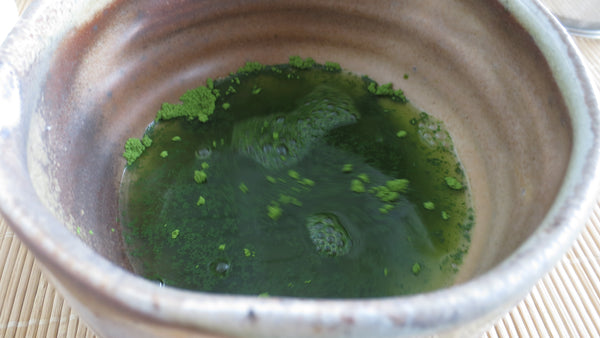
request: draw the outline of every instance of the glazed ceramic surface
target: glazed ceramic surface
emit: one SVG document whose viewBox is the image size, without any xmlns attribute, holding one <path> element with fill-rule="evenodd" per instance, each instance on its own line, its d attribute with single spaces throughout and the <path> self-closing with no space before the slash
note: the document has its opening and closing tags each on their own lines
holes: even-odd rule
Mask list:
<svg viewBox="0 0 600 338">
<path fill-rule="evenodd" d="M 478 333 L 491 320 L 518 301 L 561 256 L 581 229 L 596 195 L 599 178 L 598 105 L 576 50 L 557 22 L 534 1 L 309 1 L 111 1 L 41 0 L 33 3 L 0 51 L 1 114 L 0 119 L 0 207 L 7 220 L 40 261 L 63 294 L 95 331 L 104 336 L 228 336 L 251 337 L 286 336 L 425 336 L 435 334 L 463 336 Z M 454 287 L 415 296 L 357 300 L 330 300 L 218 295 L 160 287 L 129 272 L 118 220 L 118 188 L 125 161 L 121 156 L 126 138 L 141 135 L 163 102 L 174 102 L 187 89 L 203 84 L 207 78 L 223 77 L 250 60 L 268 64 L 285 63 L 290 55 L 312 56 L 317 62 L 333 60 L 354 73 L 368 75 L 380 83 L 394 82 L 417 107 L 445 121 L 470 182 L 477 217 L 471 247 Z"/>
</svg>

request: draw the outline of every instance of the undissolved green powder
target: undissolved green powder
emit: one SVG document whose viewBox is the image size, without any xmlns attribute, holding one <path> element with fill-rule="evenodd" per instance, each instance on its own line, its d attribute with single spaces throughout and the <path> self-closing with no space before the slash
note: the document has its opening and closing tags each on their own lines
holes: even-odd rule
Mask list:
<svg viewBox="0 0 600 338">
<path fill-rule="evenodd" d="M 169 286 L 209 292 L 253 295 L 334 298 L 381 297 L 423 292 L 451 285 L 469 245 L 473 218 L 467 180 L 442 123 L 408 103 L 402 91 L 344 71 L 335 63 L 316 64 L 312 59 L 293 56 L 288 64 L 266 66 L 252 61 L 228 77 L 216 80 L 208 79 L 206 85 L 185 92 L 178 103 L 165 103 L 141 139 L 130 138 L 125 145 L 126 169 L 121 183 L 120 202 L 124 239 L 133 269 L 147 278 Z"/>
</svg>

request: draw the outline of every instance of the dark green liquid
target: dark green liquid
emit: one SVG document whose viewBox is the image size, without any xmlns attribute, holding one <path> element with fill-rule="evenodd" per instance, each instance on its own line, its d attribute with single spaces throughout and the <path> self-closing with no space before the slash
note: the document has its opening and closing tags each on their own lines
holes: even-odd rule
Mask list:
<svg viewBox="0 0 600 338">
<path fill-rule="evenodd" d="M 170 286 L 211 292 L 258 295 L 337 298 L 378 297 L 424 292 L 450 285 L 468 247 L 473 218 L 467 189 L 450 189 L 444 178 L 453 177 L 466 185 L 466 180 L 452 148 L 451 140 L 438 122 L 411 106 L 373 95 L 366 90 L 370 80 L 345 73 L 333 73 L 317 68 L 299 71 L 282 65 L 241 77 L 240 85 L 232 77 L 216 81 L 215 85 L 221 92 L 215 112 L 206 123 L 176 119 L 152 124 L 147 132 L 154 142 L 125 172 L 121 189 L 122 222 L 132 264 L 137 273 Z M 408 179 L 408 189 L 387 201 L 381 187 L 393 179 Z M 207 176 L 205 183 L 194 182 L 194 173 L 203 169 Z M 231 84 L 237 91 L 233 94 L 225 94 Z M 221 107 L 224 102 L 231 104 L 227 111 Z M 407 136 L 397 136 L 402 129 Z"/>
</svg>

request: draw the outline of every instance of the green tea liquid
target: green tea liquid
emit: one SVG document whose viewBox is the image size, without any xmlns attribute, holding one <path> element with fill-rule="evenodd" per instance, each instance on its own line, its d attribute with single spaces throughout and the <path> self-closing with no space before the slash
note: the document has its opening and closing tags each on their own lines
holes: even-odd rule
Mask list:
<svg viewBox="0 0 600 338">
<path fill-rule="evenodd" d="M 217 293 L 328 298 L 383 297 L 423 292 L 450 285 L 468 247 L 473 219 L 465 177 L 442 123 L 395 97 L 376 95 L 369 79 L 342 72 L 332 72 L 321 66 L 300 69 L 287 65 L 277 65 L 215 81 L 214 86 L 218 93 L 215 111 L 206 122 L 178 118 L 151 124 L 146 133 L 153 142 L 135 162 L 126 168 L 122 182 L 120 203 L 125 240 L 132 265 L 137 273 L 170 286 Z"/>
</svg>

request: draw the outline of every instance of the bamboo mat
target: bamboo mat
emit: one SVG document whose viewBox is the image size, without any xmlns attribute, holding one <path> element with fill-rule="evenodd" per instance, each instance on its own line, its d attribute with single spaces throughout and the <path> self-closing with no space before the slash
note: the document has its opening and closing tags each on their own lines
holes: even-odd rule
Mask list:
<svg viewBox="0 0 600 338">
<path fill-rule="evenodd" d="M 600 337 L 600 203 L 597 203 L 591 216 L 578 240 L 553 270 L 537 283 L 528 296 L 503 317 L 495 323 L 490 323 L 490 328 L 482 337 Z M 93 333 L 57 292 L 44 276 L 32 255 L 0 217 L 0 337 L 97 337 Z M 600 40 L 575 38 L 575 42 L 581 51 L 596 88 L 600 88 Z M 17 1 L 17 7 L 21 13 L 29 0 Z"/>
</svg>

